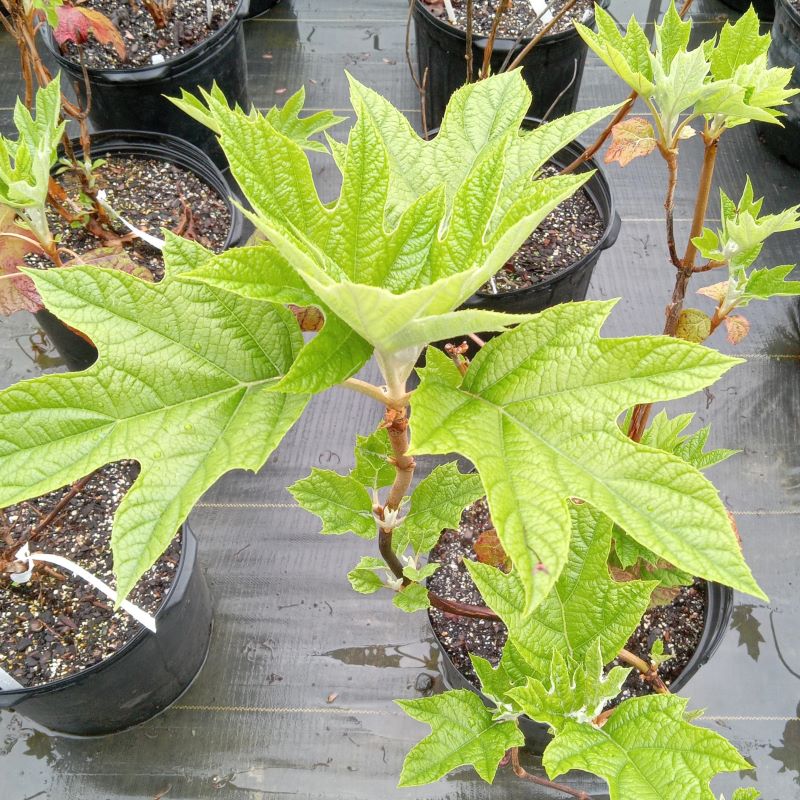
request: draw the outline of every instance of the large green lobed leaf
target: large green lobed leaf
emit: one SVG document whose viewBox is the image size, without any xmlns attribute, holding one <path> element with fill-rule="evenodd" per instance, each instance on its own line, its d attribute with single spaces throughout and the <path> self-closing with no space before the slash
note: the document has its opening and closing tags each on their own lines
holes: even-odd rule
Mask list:
<svg viewBox="0 0 800 800">
<path fill-rule="evenodd" d="M 499 763 L 508 748 L 524 745 L 524 738 L 515 721 L 496 721 L 477 695 L 467 690 L 459 690 L 414 700 L 400 700 L 396 701 L 410 717 L 431 726 L 431 733 L 410 751 L 405 760 L 399 783 L 400 787 L 415 786 L 435 781 L 459 766 L 472 764 L 482 779 L 492 783 Z"/>
<path fill-rule="evenodd" d="M 608 562 L 612 531 L 611 520 L 586 503 L 570 507 L 571 531 L 568 561 L 551 591 L 532 613 L 526 613 L 523 591 L 517 573 L 507 575 L 486 565 L 469 562 L 467 566 L 485 600 L 508 626 L 510 640 L 531 666 L 534 675 L 542 677 L 548 674 L 553 652 L 565 653 L 580 663 L 598 648 L 605 664 L 613 660 L 640 622 L 656 583 L 641 581 L 617 582 L 609 575 Z"/>
<path fill-rule="evenodd" d="M 534 180 L 542 164 L 572 138 L 614 109 L 597 109 L 549 124 L 532 133 L 521 133 L 518 127 L 531 98 L 518 71 L 464 89 L 455 95 L 439 135 L 432 143 L 422 140 L 392 105 L 351 79 L 352 98 L 357 117 L 346 144 L 330 145 L 344 176 L 338 200 L 325 206 L 317 194 L 306 152 L 275 117 L 246 114 L 206 95 L 207 112 L 195 100 L 180 101 L 197 116 L 202 116 L 219 134 L 232 171 L 255 211 L 250 217 L 272 242 L 272 255 L 240 253 L 235 259 L 222 256 L 197 267 L 191 277 L 251 298 L 278 301 L 287 294 L 282 273 L 293 269 L 301 289 L 310 293 L 327 317 L 319 337 L 280 388 L 286 391 L 323 390 L 361 367 L 373 348 L 388 385 L 403 383 L 424 344 L 481 330 L 501 331 L 527 317 L 477 310 L 455 310 L 508 260 L 546 215 L 591 177 L 589 172 Z M 343 356 L 336 344 L 349 329 L 351 341 Z M 292 119 L 299 111 L 301 98 L 292 100 Z"/>
<path fill-rule="evenodd" d="M 664 337 L 602 338 L 598 335 L 613 302 L 557 305 L 488 344 L 479 352 L 464 377 L 429 349 L 432 366 L 421 371 L 421 384 L 412 397 L 412 453 L 461 453 L 476 465 L 486 491 L 491 515 L 504 549 L 513 560 L 530 606 L 552 586 L 567 560 L 570 526 L 567 499 L 575 496 L 592 504 L 641 543 L 682 570 L 764 597 L 746 565 L 716 489 L 693 467 L 677 457 L 631 441 L 620 431 L 616 418 L 634 404 L 674 399 L 699 390 L 723 375 L 737 360 L 688 342 Z"/>
<path fill-rule="evenodd" d="M 112 544 L 118 589 L 122 598 L 164 550 L 198 498 L 224 473 L 232 468 L 259 469 L 306 405 L 306 397 L 269 391 L 290 366 L 303 342 L 292 313 L 278 306 L 252 301 L 170 275 L 160 284 L 149 284 L 122 272 L 88 267 L 29 272 L 47 307 L 67 323 L 88 335 L 99 349 L 99 360 L 85 372 L 45 376 L 21 383 L 0 393 L 0 507 L 58 488 L 114 460 L 136 459 L 142 471 L 115 515 Z M 166 257 L 179 273 L 185 257 L 202 257 L 202 251 L 171 240 Z"/>
<path fill-rule="evenodd" d="M 545 751 L 543 762 L 550 777 L 554 778 L 572 769 L 588 770 L 608 781 L 611 800 L 715 800 L 708 783 L 717 773 L 751 769 L 751 765 L 720 735 L 684 721 L 687 701 L 674 695 L 651 695 L 625 701 L 601 728 L 567 720 Z"/>
</svg>

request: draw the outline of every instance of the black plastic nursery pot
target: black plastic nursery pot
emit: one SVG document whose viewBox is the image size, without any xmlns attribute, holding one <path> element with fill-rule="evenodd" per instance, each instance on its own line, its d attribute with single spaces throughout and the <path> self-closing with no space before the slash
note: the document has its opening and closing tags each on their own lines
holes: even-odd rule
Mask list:
<svg viewBox="0 0 800 800">
<path fill-rule="evenodd" d="M 563 32 L 545 36 L 534 47 L 522 64 L 522 74 L 532 92 L 533 101 L 528 113 L 535 117 L 552 119 L 575 111 L 588 49 L 575 28 Z M 447 104 L 452 94 L 466 82 L 466 33 L 445 20 L 435 17 L 421 0 L 415 0 L 414 15 L 419 71 L 421 77 L 427 71 L 426 102 L 427 123 L 431 128 L 440 126 Z M 500 71 L 511 52 L 509 64 L 531 39 L 523 39 L 518 46 L 515 40 L 497 38 L 494 44 L 491 60 L 492 73 Z M 473 62 L 476 75 L 483 60 L 489 37 L 475 36 L 473 40 Z M 594 15 L 590 14 L 583 22 L 589 26 L 594 26 Z M 599 0 L 602 6 L 607 7 L 610 0 Z"/>
<path fill-rule="evenodd" d="M 280 2 L 280 0 L 250 0 L 249 10 L 246 16 L 250 18 L 256 17 L 267 12 Z"/>
<path fill-rule="evenodd" d="M 230 103 L 237 103 L 246 110 L 250 105 L 247 84 L 247 64 L 242 20 L 250 14 L 250 0 L 240 0 L 231 18 L 208 38 L 183 53 L 160 64 L 129 68 L 86 68 L 91 90 L 90 122 L 97 130 L 120 129 L 164 132 L 188 141 L 210 154 L 216 163 L 226 166 L 225 158 L 212 131 L 186 114 L 166 98 L 180 96 L 182 88 L 195 93 L 199 86 L 209 91 L 215 81 Z M 86 107 L 87 99 L 81 66 L 62 55 L 49 27 L 43 30 L 44 45 L 77 89 L 81 105 Z"/>
<path fill-rule="evenodd" d="M 773 20 L 775 15 L 775 0 L 751 0 L 734 0 L 720 0 L 724 5 L 740 13 L 745 13 L 752 4 L 760 20 L 769 22 Z"/>
<path fill-rule="evenodd" d="M 682 672 L 669 686 L 671 691 L 676 692 L 684 688 L 690 680 L 710 659 L 718 648 L 728 627 L 733 607 L 733 590 L 728 587 L 714 583 L 707 583 L 706 605 L 703 630 L 697 649 Z M 457 668 L 453 663 L 431 623 L 431 629 L 439 647 L 444 679 L 449 688 L 458 689 L 467 689 L 479 695 L 485 704 L 490 707 L 494 706 L 491 700 L 474 686 Z M 526 746 L 538 752 L 542 752 L 552 738 L 547 725 L 536 722 L 523 715 L 519 720 L 521 730 L 525 736 Z"/>
<path fill-rule="evenodd" d="M 180 560 L 169 593 L 156 614 L 156 633 L 143 629 L 124 647 L 105 660 L 74 675 L 36 687 L 0 692 L 0 708 L 11 708 L 52 731 L 81 736 L 96 736 L 118 732 L 151 719 L 174 702 L 187 690 L 204 664 L 210 643 L 212 624 L 212 604 L 206 580 L 197 559 L 197 542 L 188 525 L 183 524 Z"/>
<path fill-rule="evenodd" d="M 92 134 L 92 157 L 97 158 L 108 154 L 123 155 L 134 155 L 164 160 L 186 169 L 199 177 L 224 200 L 231 219 L 231 226 L 223 249 L 243 245 L 246 239 L 244 218 L 231 198 L 231 189 L 221 171 L 205 153 L 190 143 L 168 134 L 134 130 L 111 130 Z M 97 349 L 47 310 L 42 310 L 35 315 L 38 322 L 49 338 L 69 369 L 73 371 L 87 369 L 97 358 Z M 72 145 L 78 158 L 82 157 L 83 152 L 78 139 L 72 139 Z"/>
<path fill-rule="evenodd" d="M 789 85 L 792 89 L 800 89 L 800 11 L 792 4 L 791 0 L 775 0 L 775 17 L 771 32 L 772 40 L 768 53 L 768 66 L 773 67 L 788 67 L 794 69 Z M 780 118 L 783 127 L 773 124 L 757 123 L 757 130 L 760 137 L 771 151 L 796 167 L 800 167 L 800 95 L 796 95 L 781 109 L 786 115 Z"/>
<path fill-rule="evenodd" d="M 496 294 L 478 292 L 464 303 L 463 308 L 475 308 L 512 313 L 536 313 L 559 303 L 585 300 L 593 271 L 603 251 L 613 246 L 618 236 L 621 224 L 608 181 L 602 167 L 591 158 L 577 169 L 576 173 L 595 170 L 595 173 L 583 187 L 598 211 L 604 223 L 603 234 L 592 250 L 570 266 L 558 273 L 530 287 Z M 550 161 L 560 168 L 565 167 L 584 152 L 585 147 L 576 140 L 557 153 Z M 523 124 L 528 128 L 535 128 L 540 124 L 539 120 L 527 116 Z"/>
</svg>

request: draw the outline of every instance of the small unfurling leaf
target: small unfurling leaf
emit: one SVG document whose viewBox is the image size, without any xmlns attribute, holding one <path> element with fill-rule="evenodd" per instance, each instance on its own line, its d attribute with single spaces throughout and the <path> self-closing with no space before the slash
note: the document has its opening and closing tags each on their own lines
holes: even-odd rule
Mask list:
<svg viewBox="0 0 800 800">
<path fill-rule="evenodd" d="M 705 341 L 711 333 L 711 321 L 709 316 L 703 312 L 697 309 L 688 308 L 682 311 L 678 320 L 675 336 L 682 339 L 699 344 Z"/>
<path fill-rule="evenodd" d="M 710 298 L 719 304 L 725 300 L 728 291 L 729 281 L 726 280 L 709 286 L 703 287 L 697 290 L 697 294 L 703 295 Z"/>
<path fill-rule="evenodd" d="M 725 316 L 724 322 L 727 332 L 727 338 L 730 343 L 735 345 L 742 341 L 748 335 L 750 328 L 750 323 L 746 318 L 740 315 Z"/>
</svg>

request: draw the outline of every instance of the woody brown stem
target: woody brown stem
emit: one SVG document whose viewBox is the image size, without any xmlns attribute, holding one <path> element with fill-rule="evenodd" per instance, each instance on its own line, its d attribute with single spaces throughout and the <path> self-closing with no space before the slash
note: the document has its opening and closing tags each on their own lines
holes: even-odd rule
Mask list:
<svg viewBox="0 0 800 800">
<path fill-rule="evenodd" d="M 474 0 L 466 0 L 466 51 L 465 55 L 466 63 L 466 82 L 471 83 L 474 77 L 473 73 L 474 69 L 473 36 Z"/>
<path fill-rule="evenodd" d="M 549 22 L 542 27 L 539 31 L 527 44 L 508 66 L 508 72 L 520 66 L 524 60 L 531 51 L 542 38 L 547 35 L 550 31 L 558 22 L 574 5 L 577 0 L 569 0 Z"/>
<path fill-rule="evenodd" d="M 674 231 L 674 199 L 678 174 L 678 151 L 661 146 L 660 150 L 666 162 L 668 171 L 668 181 L 667 194 L 664 205 L 665 211 L 666 233 L 669 254 L 671 262 L 676 269 L 681 270 L 683 265 L 677 253 Z"/>
<path fill-rule="evenodd" d="M 683 264 L 688 267 L 694 268 L 694 264 L 697 253 L 697 249 L 691 240 L 702 235 L 703 228 L 712 186 L 718 148 L 718 138 L 707 139 L 705 143 L 704 159 L 696 199 L 691 230 L 683 260 Z"/>
<path fill-rule="evenodd" d="M 558 791 L 580 800 L 592 800 L 591 796 L 583 791 L 533 775 L 525 770 L 520 764 L 518 748 L 511 748 L 511 764 L 514 774 L 518 777 L 529 782 Z"/>
<path fill-rule="evenodd" d="M 494 45 L 501 20 L 504 13 L 512 7 L 511 0 L 499 0 L 496 9 L 484 54 L 480 75 L 481 80 L 489 76 L 491 57 L 493 53 Z"/>
<path fill-rule="evenodd" d="M 500 620 L 499 616 L 486 606 L 468 604 L 453 600 L 443 598 L 431 591 L 428 591 L 428 597 L 432 606 L 444 612 L 459 616 L 474 618 L 487 619 L 496 621 Z"/>
<path fill-rule="evenodd" d="M 398 412 L 388 408 L 384 420 L 384 426 L 387 432 L 393 454 L 392 462 L 396 470 L 395 479 L 390 489 L 386 505 L 388 509 L 395 510 L 399 508 L 411 484 L 416 464 L 414 458 L 407 455 L 409 444 L 407 411 Z"/>
<path fill-rule="evenodd" d="M 707 138 L 705 142 L 704 158 L 695 203 L 692 226 L 684 258 L 678 260 L 672 230 L 671 202 L 674 198 L 674 191 L 677 174 L 677 163 L 673 164 L 667 159 L 670 178 L 667 201 L 667 232 L 671 258 L 677 269 L 676 279 L 671 300 L 666 309 L 666 316 L 663 334 L 675 337 L 689 282 L 695 270 L 694 263 L 698 251 L 691 240 L 701 235 L 711 191 L 719 140 Z M 631 420 L 628 435 L 633 441 L 640 441 L 646 427 L 653 404 L 646 404 L 635 407 Z M 712 333 L 720 323 L 721 318 L 711 329 Z"/>
<path fill-rule="evenodd" d="M 72 484 L 68 490 L 45 517 L 32 529 L 29 537 L 29 541 L 36 539 L 57 517 L 64 509 L 86 486 L 95 473 L 90 474 Z"/>
<path fill-rule="evenodd" d="M 617 657 L 622 661 L 637 669 L 645 681 L 650 685 L 654 692 L 661 694 L 670 694 L 669 690 L 659 675 L 657 666 L 654 664 L 650 664 L 629 651 L 625 649 L 621 649 Z"/>
</svg>

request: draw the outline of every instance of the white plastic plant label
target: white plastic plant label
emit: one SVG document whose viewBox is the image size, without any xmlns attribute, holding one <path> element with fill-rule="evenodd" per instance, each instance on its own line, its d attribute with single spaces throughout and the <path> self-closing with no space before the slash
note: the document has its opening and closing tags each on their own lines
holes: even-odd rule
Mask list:
<svg viewBox="0 0 800 800">
<path fill-rule="evenodd" d="M 553 15 L 549 8 L 548 3 L 544 0 L 530 0 L 530 4 L 537 17 L 541 22 L 546 24 L 553 19 Z"/>
<path fill-rule="evenodd" d="M 26 688 L 14 679 L 11 675 L 1 668 L 0 669 L 0 691 L 14 691 Z"/>
<path fill-rule="evenodd" d="M 27 542 L 16 553 L 16 559 L 27 563 L 28 569 L 23 573 L 18 573 L 12 576 L 12 580 L 17 583 L 24 583 L 30 580 L 35 561 L 53 564 L 67 570 L 91 584 L 115 603 L 118 595 L 116 591 L 107 584 L 77 564 L 61 556 L 42 553 L 31 553 Z M 135 605 L 124 599 L 119 606 L 137 621 L 152 632 L 156 632 L 156 622 L 154 617 Z"/>
</svg>

